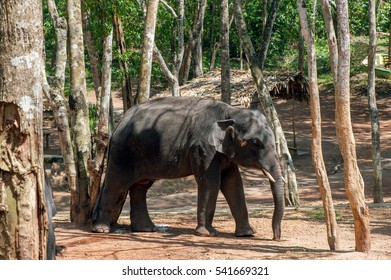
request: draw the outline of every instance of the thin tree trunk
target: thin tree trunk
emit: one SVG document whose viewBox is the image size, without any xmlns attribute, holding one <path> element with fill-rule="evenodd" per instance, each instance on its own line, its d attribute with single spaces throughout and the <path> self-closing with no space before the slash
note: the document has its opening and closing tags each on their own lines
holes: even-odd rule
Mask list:
<svg viewBox="0 0 391 280">
<path fill-rule="evenodd" d="M 269 13 L 268 15 L 266 24 L 263 29 L 264 31 L 262 34 L 262 43 L 259 58 L 260 56 L 260 64 L 261 70 L 263 70 L 270 42 L 272 31 L 277 14 L 278 9 L 280 4 L 280 0 L 272 0 Z"/>
<path fill-rule="evenodd" d="M 276 146 L 280 159 L 282 170 L 285 177 L 285 196 L 286 204 L 297 206 L 299 205 L 299 199 L 297 191 L 297 184 L 295 171 L 293 163 L 279 118 L 263 76 L 263 74 L 258 60 L 257 59 L 258 55 L 256 54 L 250 38 L 248 34 L 246 24 L 243 17 L 240 0 L 234 0 L 234 9 L 235 21 L 247 58 L 254 82 L 256 86 L 258 95 L 260 101 L 266 117 L 269 123 L 272 127 L 274 131 L 276 140 Z"/>
<path fill-rule="evenodd" d="M 46 259 L 47 254 L 46 249 L 48 229 L 48 222 L 45 199 L 42 135 L 42 104 L 43 38 L 42 0 L 10 0 L 0 2 L 0 148 L 0 259 L 21 259 L 25 260 Z"/>
<path fill-rule="evenodd" d="M 221 75 L 221 95 L 222 101 L 226 103 L 231 104 L 231 98 L 230 75 L 230 64 L 229 41 L 229 13 L 228 0 L 222 0 L 220 8 L 221 16 Z"/>
<path fill-rule="evenodd" d="M 214 70 L 215 69 L 216 59 L 217 53 L 220 48 L 221 44 L 220 42 L 215 42 L 212 53 L 211 59 L 210 70 Z"/>
<path fill-rule="evenodd" d="M 144 37 L 143 50 L 142 55 L 140 76 L 139 89 L 137 100 L 139 104 L 146 101 L 150 98 L 150 84 L 151 80 L 152 64 L 154 43 L 156 23 L 158 8 L 159 0 L 150 0 L 148 6 L 145 22 Z"/>
<path fill-rule="evenodd" d="M 183 62 L 179 71 L 179 82 L 181 86 L 188 80 L 191 63 L 191 59 L 194 54 L 192 53 L 201 35 L 203 24 L 206 6 L 206 0 L 200 0 L 199 6 L 194 16 L 193 24 L 189 36 L 188 42 L 185 48 Z"/>
<path fill-rule="evenodd" d="M 88 12 L 83 9 L 82 12 L 82 20 L 84 32 L 83 31 L 85 43 L 87 49 L 89 60 L 89 64 L 91 69 L 91 73 L 97 104 L 99 103 L 98 100 L 100 99 L 101 89 L 101 73 L 99 65 L 99 59 L 100 61 L 99 55 L 92 38 L 92 34 L 90 29 L 88 25 Z M 96 111 L 99 112 L 99 107 Z"/>
<path fill-rule="evenodd" d="M 338 229 L 333 201 L 330 186 L 328 179 L 323 157 L 322 146 L 321 112 L 317 77 L 316 52 L 313 33 L 308 20 L 308 13 L 304 0 L 297 0 L 297 4 L 299 13 L 303 36 L 307 44 L 308 68 L 308 73 L 310 93 L 310 105 L 312 121 L 312 159 L 317 177 L 319 188 L 321 194 L 326 222 L 328 243 L 331 250 L 338 250 L 339 246 Z"/>
<path fill-rule="evenodd" d="M 262 23 L 262 29 L 261 34 L 264 34 L 267 20 L 267 14 L 268 0 L 262 0 L 262 7 L 261 11 Z"/>
<path fill-rule="evenodd" d="M 333 19 L 330 6 L 329 0 L 321 0 L 321 2 L 322 12 L 325 23 L 327 33 L 329 49 L 331 70 L 333 76 L 334 86 L 336 86 L 337 77 L 338 69 L 337 70 L 338 64 L 338 49 L 337 40 L 335 32 L 335 28 Z"/>
<path fill-rule="evenodd" d="M 100 105 L 100 109 L 98 118 L 97 133 L 95 137 L 96 150 L 95 152 L 94 159 L 89 162 L 89 168 L 91 179 L 90 193 L 91 205 L 94 205 L 99 193 L 104 166 L 107 146 L 109 137 L 109 116 L 110 110 L 111 88 L 112 58 L 112 47 L 113 31 L 112 28 L 108 35 L 104 37 L 103 44 L 102 73 L 102 90 L 99 103 Z"/>
<path fill-rule="evenodd" d="M 50 86 L 47 81 L 45 70 L 43 80 L 44 92 L 46 95 L 54 114 L 56 122 L 64 165 L 64 169 L 67 176 L 69 189 L 74 193 L 76 190 L 76 166 L 71 137 L 71 130 L 69 122 L 67 101 L 64 94 L 65 78 L 65 72 L 67 60 L 67 23 L 65 17 L 59 17 L 55 2 L 52 0 L 48 0 L 48 9 L 51 16 L 56 35 L 56 43 L 55 76 Z"/>
<path fill-rule="evenodd" d="M 172 96 L 180 96 L 180 90 L 179 83 L 177 78 L 169 69 L 161 53 L 158 48 L 154 45 L 154 57 L 158 64 L 159 64 L 160 68 L 164 74 L 169 83 L 171 88 Z"/>
<path fill-rule="evenodd" d="M 69 47 L 70 73 L 70 88 L 69 105 L 71 114 L 75 152 L 77 168 L 77 188 L 75 192 L 71 192 L 71 221 L 80 224 L 84 224 L 88 222 L 90 217 L 90 211 L 89 190 L 90 180 L 88 172 L 88 161 L 90 157 L 91 143 L 87 97 L 85 71 L 84 54 L 83 33 L 82 26 L 81 5 L 80 0 L 67 0 Z"/>
<path fill-rule="evenodd" d="M 192 52 L 192 58 L 193 74 L 193 78 L 195 78 L 199 77 L 203 75 L 203 63 L 202 59 L 203 57 L 202 38 L 203 28 L 202 26 L 201 33 L 198 37 L 198 39 L 194 48 Z"/>
<path fill-rule="evenodd" d="M 370 117 L 371 121 L 372 141 L 372 150 L 373 172 L 373 195 L 374 203 L 383 203 L 382 184 L 382 169 L 381 160 L 380 137 L 380 129 L 377 105 L 376 103 L 375 80 L 375 65 L 376 43 L 376 11 L 375 13 L 376 1 L 374 0 L 369 0 L 369 31 L 370 37 L 368 57 L 368 98 Z"/>
<path fill-rule="evenodd" d="M 122 79 L 122 89 L 123 108 L 123 112 L 126 112 L 130 107 L 134 105 L 134 102 L 132 94 L 132 85 L 131 78 L 129 74 L 129 68 L 127 62 L 122 60 L 123 59 L 118 59 L 119 66 L 121 71 L 124 72 L 124 76 Z M 114 14 L 114 22 L 115 36 L 118 49 L 122 57 L 126 52 L 126 45 L 124 36 L 124 32 L 121 19 L 118 14 Z"/>
<path fill-rule="evenodd" d="M 338 142 L 344 161 L 344 180 L 346 192 L 352 209 L 354 219 L 355 231 L 355 250 L 362 252 L 369 252 L 371 248 L 369 217 L 369 213 L 368 208 L 365 202 L 364 189 L 364 183 L 357 163 L 356 148 L 350 113 L 350 39 L 349 28 L 348 5 L 347 0 L 338 0 L 337 5 L 338 39 L 338 68 L 335 99 L 336 99 L 336 125 Z"/>
</svg>

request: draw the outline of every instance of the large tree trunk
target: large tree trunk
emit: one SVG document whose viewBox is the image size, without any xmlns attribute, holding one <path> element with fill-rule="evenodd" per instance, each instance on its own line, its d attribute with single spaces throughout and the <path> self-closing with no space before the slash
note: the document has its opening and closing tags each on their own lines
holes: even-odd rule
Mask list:
<svg viewBox="0 0 391 280">
<path fill-rule="evenodd" d="M 234 0 L 234 9 L 235 21 L 247 58 L 254 82 L 256 86 L 259 99 L 268 121 L 272 127 L 275 134 L 277 151 L 280 157 L 281 164 L 286 183 L 285 186 L 285 197 L 287 205 L 299 205 L 299 199 L 297 189 L 296 175 L 293 163 L 279 118 L 263 76 L 259 61 L 257 58 L 259 54 L 256 54 L 250 38 L 248 34 L 246 24 L 243 17 L 240 0 Z"/>
<path fill-rule="evenodd" d="M 69 36 L 70 88 L 69 105 L 70 109 L 76 160 L 77 168 L 77 190 L 71 193 L 71 221 L 75 222 L 78 224 L 84 224 L 88 222 L 90 217 L 90 211 L 89 190 L 90 180 L 88 172 L 88 161 L 90 157 L 91 145 L 91 136 L 89 124 L 89 118 L 87 98 L 84 55 L 83 33 L 82 26 L 81 5 L 80 0 L 67 0 L 67 5 Z"/>
<path fill-rule="evenodd" d="M 312 159 L 314 166 L 322 199 L 326 221 L 327 231 L 327 236 L 330 250 L 338 250 L 339 248 L 338 228 L 337 224 L 335 211 L 330 187 L 324 162 L 322 148 L 321 110 L 320 109 L 319 93 L 317 77 L 316 54 L 314 38 L 308 19 L 308 13 L 304 0 L 297 0 L 297 4 L 299 13 L 303 36 L 307 44 L 308 69 L 308 73 L 310 93 L 310 105 L 312 121 Z"/>
<path fill-rule="evenodd" d="M 49 101 L 55 117 L 63 159 L 65 172 L 67 176 L 69 189 L 74 193 L 76 190 L 76 167 L 71 137 L 71 129 L 69 123 L 67 101 L 64 94 L 65 78 L 65 71 L 67 59 L 67 23 L 65 17 L 59 17 L 55 2 L 52 0 L 48 0 L 48 9 L 51 16 L 56 35 L 56 44 L 55 73 L 54 77 L 49 85 L 46 79 L 46 73 L 44 72 L 43 82 L 44 86 L 44 92 Z"/>
<path fill-rule="evenodd" d="M 221 50 L 221 98 L 223 102 L 230 104 L 231 102 L 231 98 L 230 75 L 230 64 L 229 41 L 229 13 L 228 0 L 222 0 L 221 3 Z"/>
<path fill-rule="evenodd" d="M 141 64 L 140 79 L 137 99 L 138 103 L 141 103 L 148 100 L 150 97 L 150 84 L 151 80 L 152 64 L 154 43 L 156 23 L 158 8 L 159 0 L 150 0 L 148 6 L 147 12 L 145 20 L 144 39 Z"/>
<path fill-rule="evenodd" d="M 43 32 L 42 1 L 36 0 L 11 0 L 0 2 L 0 147 L 0 259 L 45 259 L 48 224 L 45 199 L 42 135 L 42 97 L 43 47 Z"/>
<path fill-rule="evenodd" d="M 370 117 L 371 121 L 372 141 L 372 150 L 373 172 L 373 195 L 374 203 L 383 203 L 382 184 L 382 169 L 381 160 L 380 137 L 380 129 L 377 105 L 376 103 L 375 80 L 375 65 L 376 43 L 376 13 L 375 9 L 376 5 L 376 0 L 369 0 L 369 31 L 370 37 L 368 57 L 368 98 Z"/>
<path fill-rule="evenodd" d="M 338 70 L 335 96 L 336 102 L 336 125 L 338 142 L 344 161 L 344 180 L 346 192 L 353 212 L 355 229 L 355 239 L 356 243 L 355 250 L 362 252 L 369 252 L 371 249 L 369 214 L 368 208 L 365 202 L 364 189 L 364 183 L 357 163 L 356 148 L 350 113 L 350 39 L 349 28 L 348 5 L 347 0 L 337 0 L 338 44 Z"/>
</svg>

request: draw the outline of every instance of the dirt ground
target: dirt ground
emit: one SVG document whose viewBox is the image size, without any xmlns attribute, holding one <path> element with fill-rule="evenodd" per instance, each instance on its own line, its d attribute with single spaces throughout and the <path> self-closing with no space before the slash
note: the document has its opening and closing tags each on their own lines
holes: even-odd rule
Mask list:
<svg viewBox="0 0 391 280">
<path fill-rule="evenodd" d="M 310 112 L 307 104 L 295 103 L 296 136 L 299 153 L 293 156 L 296 172 L 301 206 L 297 208 L 287 207 L 282 224 L 282 242 L 272 241 L 271 219 L 273 206 L 272 198 L 267 179 L 256 170 L 242 170 L 251 223 L 257 232 L 253 237 L 239 238 L 234 236 L 234 222 L 222 195 L 219 195 L 217 210 L 214 221 L 214 225 L 218 232 L 218 236 L 207 238 L 194 235 L 196 224 L 196 185 L 192 177 L 175 180 L 163 180 L 156 182 L 149 192 L 148 204 L 152 219 L 158 226 L 158 231 L 153 233 L 132 233 L 129 228 L 129 204 L 125 204 L 118 226 L 109 234 L 93 234 L 88 227 L 79 228 L 69 221 L 69 196 L 60 165 L 53 163 L 47 167 L 54 187 L 55 200 L 58 213 L 54 218 L 57 245 L 63 248 L 57 258 L 64 260 L 114 260 L 229 260 L 233 259 L 248 260 L 268 259 L 272 260 L 285 259 L 291 260 L 336 259 L 391 259 L 391 108 L 389 104 L 391 98 L 390 83 L 384 80 L 378 82 L 378 106 L 381 125 L 384 204 L 374 205 L 372 197 L 371 134 L 365 91 L 361 81 L 366 79 L 365 75 L 354 77 L 352 83 L 352 119 L 356 140 L 359 165 L 365 184 L 365 195 L 370 210 L 372 251 L 368 254 L 354 252 L 355 244 L 353 218 L 343 185 L 343 162 L 336 142 L 334 119 L 334 93 L 325 87 L 321 91 L 323 126 L 323 149 L 339 225 L 340 249 L 334 253 L 329 250 L 321 200 L 311 160 L 310 150 L 311 144 L 311 123 Z M 215 72 L 182 87 L 183 95 L 202 95 L 218 90 L 219 78 Z M 274 100 L 290 146 L 293 142 L 292 123 L 292 101 Z M 249 72 L 233 72 L 232 87 L 248 90 L 247 85 L 252 83 Z M 119 110 L 122 106 L 121 99 L 117 96 L 113 105 Z M 46 152 L 54 155 L 56 149 Z"/>
</svg>

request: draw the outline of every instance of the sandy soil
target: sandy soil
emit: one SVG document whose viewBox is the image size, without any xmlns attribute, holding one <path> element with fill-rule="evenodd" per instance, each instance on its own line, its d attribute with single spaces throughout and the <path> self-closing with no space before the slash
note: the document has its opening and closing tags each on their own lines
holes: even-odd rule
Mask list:
<svg viewBox="0 0 391 280">
<path fill-rule="evenodd" d="M 194 229 L 196 225 L 196 186 L 192 177 L 175 180 L 162 180 L 156 183 L 149 192 L 148 203 L 151 215 L 159 230 L 153 233 L 132 233 L 129 228 L 129 204 L 125 205 L 117 228 L 110 234 L 93 234 L 88 227 L 80 228 L 69 221 L 69 193 L 64 185 L 64 179 L 60 166 L 54 163 L 48 169 L 55 189 L 54 194 L 58 213 L 55 218 L 57 244 L 63 248 L 57 258 L 66 260 L 75 259 L 149 259 L 219 260 L 240 259 L 247 260 L 266 259 L 391 259 L 391 115 L 389 83 L 384 81 L 379 82 L 378 103 L 381 123 L 384 203 L 375 205 L 372 201 L 371 137 L 365 90 L 357 81 L 365 76 L 355 78 L 352 83 L 352 120 L 357 143 L 358 162 L 365 182 L 366 200 L 370 209 L 372 251 L 368 254 L 354 252 L 355 244 L 353 218 L 343 186 L 343 163 L 336 141 L 334 119 L 334 97 L 332 92 L 325 89 L 321 90 L 324 156 L 335 203 L 339 227 L 340 249 L 334 253 L 329 250 L 321 200 L 311 161 L 310 149 L 311 145 L 311 120 L 308 105 L 296 103 L 296 123 L 297 143 L 301 154 L 293 156 L 297 174 L 301 206 L 297 208 L 287 207 L 282 226 L 282 242 L 272 241 L 271 219 L 273 203 L 267 180 L 255 170 L 242 170 L 251 222 L 258 232 L 253 237 L 239 238 L 234 236 L 234 223 L 224 198 L 220 194 L 214 224 L 219 236 L 207 238 L 194 235 Z M 275 102 L 288 142 L 292 145 L 292 101 L 275 100 Z M 188 94 L 210 91 L 218 89 L 218 75 L 213 73 L 184 87 L 182 91 Z M 244 72 L 234 74 L 234 88 L 240 88 L 241 84 L 249 84 L 250 75 Z M 117 97 L 114 104 L 118 109 L 122 106 L 121 100 Z"/>
</svg>

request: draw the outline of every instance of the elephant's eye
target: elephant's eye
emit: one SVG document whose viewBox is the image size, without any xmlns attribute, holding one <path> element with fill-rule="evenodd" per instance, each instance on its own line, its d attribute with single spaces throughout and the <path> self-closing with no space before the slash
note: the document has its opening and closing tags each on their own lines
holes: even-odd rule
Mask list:
<svg viewBox="0 0 391 280">
<path fill-rule="evenodd" d="M 259 149 L 264 149 L 264 145 L 262 143 L 259 139 L 253 138 L 251 142 Z"/>
</svg>

